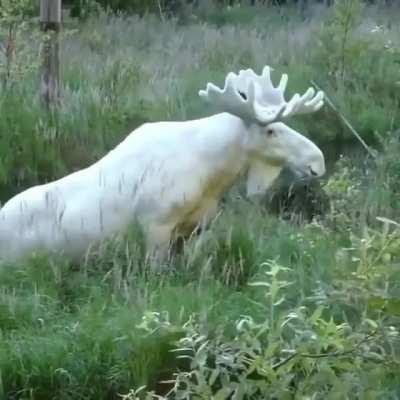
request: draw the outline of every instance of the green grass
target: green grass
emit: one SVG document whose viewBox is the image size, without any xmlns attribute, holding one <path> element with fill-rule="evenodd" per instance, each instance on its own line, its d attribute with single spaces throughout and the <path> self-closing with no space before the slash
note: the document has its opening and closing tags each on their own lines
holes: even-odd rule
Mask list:
<svg viewBox="0 0 400 400">
<path fill-rule="evenodd" d="M 68 22 L 62 43 L 63 67 L 63 103 L 59 112 L 51 117 L 42 109 L 38 96 L 38 35 L 29 33 L 31 46 L 27 46 L 22 33 L 8 86 L 1 91 L 0 100 L 2 116 L 0 123 L 0 191 L 3 200 L 11 193 L 46 179 L 53 179 L 96 160 L 134 129 L 145 121 L 197 118 L 212 112 L 196 94 L 209 81 L 221 82 L 228 71 L 251 67 L 259 71 L 267 62 L 276 70 L 275 79 L 283 72 L 288 72 L 290 77 L 289 92 L 305 89 L 312 78 L 324 89 L 366 141 L 376 144 L 376 134 L 382 135 L 396 127 L 399 121 L 399 30 L 395 23 L 398 9 L 394 7 L 391 13 L 372 7 L 365 10 L 362 19 L 357 19 L 344 42 L 342 31 L 343 16 L 316 7 L 310 19 L 304 20 L 293 9 L 260 7 L 254 9 L 240 8 L 222 12 L 237 15 L 253 15 L 256 21 L 245 23 L 228 17 L 223 26 L 201 21 L 180 26 L 175 20 L 163 23 L 151 15 L 141 19 L 135 16 L 122 17 L 103 14 L 80 24 Z M 314 116 L 293 121 L 292 126 L 306 133 L 318 143 L 333 159 L 355 139 L 328 106 L 324 111 Z M 382 32 L 371 33 L 376 23 L 383 26 Z"/>
<path fill-rule="evenodd" d="M 131 388 L 143 385 L 162 392 L 163 385 L 156 385 L 159 380 L 171 379 L 177 367 L 188 368 L 187 363 L 181 364 L 171 352 L 177 340 L 188 334 L 183 324 L 192 316 L 200 325 L 203 332 L 212 338 L 222 334 L 226 341 L 235 336 L 235 323 L 245 314 L 260 323 L 265 320 L 271 322 L 272 312 L 262 290 L 247 283 L 262 280 L 268 259 L 277 259 L 279 264 L 290 269 L 281 276 L 292 285 L 279 290 L 284 302 L 275 308 L 273 317 L 279 327 L 284 316 L 302 308 L 309 314 L 322 305 L 324 309 L 323 320 L 327 322 L 332 318 L 336 325 L 347 323 L 358 335 L 376 331 L 365 322 L 370 320 L 379 325 L 379 332 L 398 326 L 400 310 L 397 305 L 400 294 L 400 272 L 396 266 L 400 256 L 400 233 L 395 231 L 387 238 L 381 229 L 368 231 L 372 243 L 365 244 L 358 229 L 349 230 L 345 224 L 335 228 L 333 222 L 295 226 L 268 216 L 260 209 L 241 200 L 231 211 L 227 210 L 201 240 L 193 240 L 183 257 L 155 276 L 142 268 L 143 260 L 135 254 L 136 242 L 130 242 L 130 250 L 118 247 L 105 255 L 95 256 L 79 269 L 63 264 L 52 265 L 42 259 L 24 265 L 3 270 L 0 279 L 0 308 L 1 322 L 0 367 L 3 392 L 7 398 L 62 399 L 117 398 L 117 393 L 126 393 Z M 377 340 L 388 366 L 382 366 L 379 379 L 387 378 L 389 383 L 378 393 L 397 393 L 400 383 L 392 373 L 388 363 L 396 363 L 399 355 L 398 336 Z M 274 346 L 296 348 L 298 337 L 286 338 L 275 328 Z M 354 370 L 352 379 L 358 382 L 368 378 L 370 363 Z M 296 335 L 305 335 L 301 347 L 315 346 L 307 337 L 307 328 L 297 327 Z M 351 338 L 341 338 L 343 346 L 351 346 Z M 347 379 L 338 369 L 336 380 Z M 161 314 L 154 320 L 154 312 Z M 332 352 L 335 344 L 327 348 Z"/>
<path fill-rule="evenodd" d="M 237 399 L 400 399 L 400 278 L 399 121 L 399 49 L 398 8 L 366 7 L 357 17 L 344 43 L 340 10 L 315 9 L 306 21 L 292 8 L 259 8 L 212 9 L 185 23 L 174 21 L 160 22 L 156 16 L 137 17 L 103 14 L 79 24 L 74 21 L 66 26 L 73 29 L 62 40 L 63 70 L 63 96 L 61 110 L 50 115 L 44 110 L 37 95 L 38 85 L 35 67 L 16 74 L 0 93 L 0 199 L 4 201 L 27 186 L 56 178 L 93 162 L 144 121 L 197 118 L 211 113 L 196 94 L 209 81 L 221 82 L 227 71 L 250 66 L 258 70 L 267 62 L 279 73 L 288 71 L 290 91 L 306 89 L 311 78 L 320 84 L 367 142 L 380 150 L 375 161 L 366 155 L 329 106 L 317 115 L 293 121 L 289 124 L 312 137 L 328 154 L 329 174 L 321 185 L 329 201 L 322 215 L 307 223 L 290 211 L 280 215 L 268 214 L 266 200 L 250 201 L 241 198 L 241 185 L 226 197 L 221 216 L 199 237 L 186 242 L 184 253 L 155 273 L 146 268 L 140 231 L 107 244 L 80 266 L 42 257 L 17 266 L 3 266 L 0 272 L 0 399 L 113 399 L 145 385 L 138 395 L 142 399 L 149 390 L 167 398 L 227 398 L 236 390 Z M 29 49 L 24 46 L 14 62 L 23 64 L 37 56 L 36 38 Z M 381 33 L 370 33 L 376 23 L 386 28 Z M 293 351 L 297 356 L 279 365 Z M 337 161 L 340 152 L 348 155 Z"/>
</svg>

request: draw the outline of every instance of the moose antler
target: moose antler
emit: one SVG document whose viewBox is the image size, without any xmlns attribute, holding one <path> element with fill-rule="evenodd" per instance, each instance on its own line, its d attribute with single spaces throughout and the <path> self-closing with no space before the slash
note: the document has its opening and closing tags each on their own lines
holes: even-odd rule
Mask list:
<svg viewBox="0 0 400 400">
<path fill-rule="evenodd" d="M 297 93 L 286 103 L 284 95 L 288 79 L 287 74 L 283 74 L 278 86 L 274 87 L 271 79 L 269 66 L 265 66 L 261 75 L 257 75 L 252 69 L 241 70 L 238 75 L 230 71 L 226 77 L 223 90 L 212 83 L 207 84 L 206 90 L 200 90 L 199 95 L 220 109 L 246 120 L 255 120 L 260 123 L 267 124 L 285 118 L 300 114 L 312 113 L 320 109 L 323 105 L 324 94 L 321 90 L 315 94 L 315 90 L 311 87 L 301 96 Z"/>
</svg>

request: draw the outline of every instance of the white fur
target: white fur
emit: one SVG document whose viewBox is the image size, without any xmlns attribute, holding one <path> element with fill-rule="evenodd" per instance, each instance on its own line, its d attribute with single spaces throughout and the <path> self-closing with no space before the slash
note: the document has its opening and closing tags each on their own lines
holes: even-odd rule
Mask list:
<svg viewBox="0 0 400 400">
<path fill-rule="evenodd" d="M 140 223 L 145 232 L 149 251 L 159 250 L 165 252 L 171 239 L 177 234 L 189 234 L 198 223 L 206 223 L 215 214 L 219 199 L 242 173 L 248 172 L 248 193 L 253 194 L 267 189 L 279 173 L 282 166 L 288 166 L 309 177 L 311 169 L 320 177 L 325 171 L 323 154 L 312 142 L 282 123 L 273 123 L 263 127 L 255 123 L 248 123 L 226 112 L 202 119 L 184 122 L 162 122 L 145 124 L 133 132 L 120 144 L 99 161 L 87 168 L 50 183 L 28 189 L 8 201 L 0 211 L 0 260 L 13 261 L 37 251 L 63 253 L 67 258 L 76 259 L 82 257 L 91 245 L 122 231 L 135 222 Z"/>
</svg>

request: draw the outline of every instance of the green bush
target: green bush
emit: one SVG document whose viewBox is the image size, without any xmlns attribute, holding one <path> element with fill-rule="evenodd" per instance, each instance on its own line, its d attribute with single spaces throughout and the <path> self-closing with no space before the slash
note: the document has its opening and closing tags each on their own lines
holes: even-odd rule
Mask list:
<svg viewBox="0 0 400 400">
<path fill-rule="evenodd" d="M 74 17 L 84 18 L 90 15 L 96 14 L 101 9 L 110 10 L 114 12 L 135 13 L 142 15 L 149 13 L 164 13 L 168 16 L 179 13 L 186 5 L 186 0 L 72 0 L 65 3 L 70 6 L 71 12 L 71 16 Z"/>
<path fill-rule="evenodd" d="M 396 85 L 398 78 L 398 69 L 400 42 L 392 42 L 390 33 L 385 26 L 363 24 L 363 20 L 368 14 L 362 12 L 361 2 L 357 0 L 343 0 L 336 2 L 331 15 L 323 24 L 322 29 L 316 32 L 315 39 L 312 44 L 315 50 L 310 53 L 312 67 L 319 71 L 315 79 L 321 83 L 344 114 L 351 118 L 351 122 L 367 142 L 376 144 L 376 133 L 383 135 L 399 122 L 399 115 L 392 112 L 400 107 L 400 97 Z M 349 131 L 345 130 L 340 136 L 349 137 Z"/>
</svg>

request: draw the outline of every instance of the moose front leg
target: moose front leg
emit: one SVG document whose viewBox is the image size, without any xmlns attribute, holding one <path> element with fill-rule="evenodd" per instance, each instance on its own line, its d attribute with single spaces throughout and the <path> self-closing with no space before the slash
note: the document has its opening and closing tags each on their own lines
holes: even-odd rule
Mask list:
<svg viewBox="0 0 400 400">
<path fill-rule="evenodd" d="M 173 256 L 184 252 L 185 242 L 197 237 L 198 239 L 201 237 L 201 233 L 205 231 L 217 214 L 218 208 L 218 201 L 214 199 L 208 199 L 202 207 L 191 213 L 186 219 L 175 227 L 172 237 L 172 243 L 171 252 Z"/>
<path fill-rule="evenodd" d="M 160 226 L 151 226 L 147 228 L 146 235 L 146 255 L 147 261 L 151 269 L 155 271 L 159 270 L 162 264 L 169 260 L 169 250 L 173 227 L 166 225 L 162 225 Z"/>
</svg>

